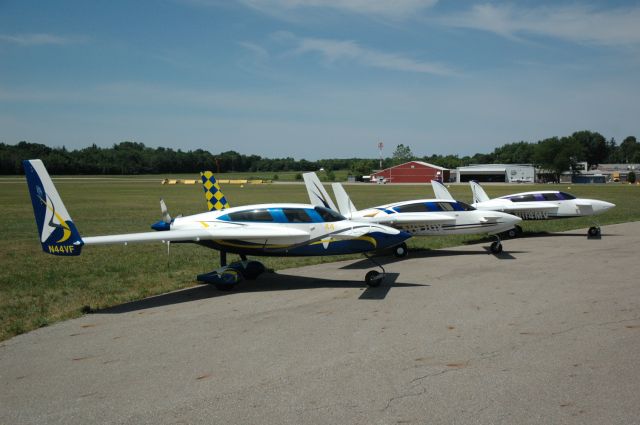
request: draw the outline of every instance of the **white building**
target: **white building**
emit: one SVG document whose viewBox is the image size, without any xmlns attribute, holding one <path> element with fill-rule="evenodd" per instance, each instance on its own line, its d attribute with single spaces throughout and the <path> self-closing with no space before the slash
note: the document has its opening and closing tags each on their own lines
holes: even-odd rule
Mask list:
<svg viewBox="0 0 640 425">
<path fill-rule="evenodd" d="M 457 168 L 456 179 L 457 183 L 473 180 L 481 182 L 534 183 L 535 181 L 535 170 L 532 164 L 479 164 L 477 165 L 471 165 Z"/>
</svg>

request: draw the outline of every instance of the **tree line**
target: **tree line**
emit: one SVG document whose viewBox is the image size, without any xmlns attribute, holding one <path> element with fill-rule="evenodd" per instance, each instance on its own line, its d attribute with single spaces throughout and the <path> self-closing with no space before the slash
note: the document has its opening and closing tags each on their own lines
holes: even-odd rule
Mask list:
<svg viewBox="0 0 640 425">
<path fill-rule="evenodd" d="M 215 154 L 203 149 L 185 151 L 162 147 L 152 148 L 140 143 L 125 141 L 108 148 L 101 148 L 94 144 L 86 148 L 72 150 L 23 141 L 15 145 L 0 143 L 0 175 L 14 175 L 23 173 L 21 160 L 39 158 L 43 160 L 51 174 L 74 174 L 114 175 L 178 173 L 191 173 L 206 169 L 210 169 L 216 172 L 269 172 L 325 170 L 347 170 L 356 175 L 365 175 L 380 168 L 380 160 L 371 158 L 325 159 L 315 161 L 299 160 L 290 157 L 282 158 L 265 158 L 258 155 L 244 155 L 232 150 Z M 382 169 L 410 160 L 420 160 L 451 169 L 472 164 L 505 163 L 533 164 L 554 174 L 574 168 L 577 162 L 587 162 L 590 167 L 603 163 L 640 163 L 640 145 L 634 136 L 627 137 L 619 146 L 613 138 L 609 140 L 597 132 L 579 131 L 569 136 L 548 138 L 534 143 L 524 141 L 506 144 L 487 154 L 477 153 L 473 156 L 437 155 L 418 157 L 413 154 L 409 146 L 401 144 L 397 146 L 392 156 L 382 159 Z"/>
</svg>

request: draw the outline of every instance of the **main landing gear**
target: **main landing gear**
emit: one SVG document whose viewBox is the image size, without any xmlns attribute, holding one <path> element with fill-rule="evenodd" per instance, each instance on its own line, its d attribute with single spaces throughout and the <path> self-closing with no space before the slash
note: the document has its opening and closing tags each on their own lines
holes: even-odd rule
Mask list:
<svg viewBox="0 0 640 425">
<path fill-rule="evenodd" d="M 505 232 L 507 237 L 511 239 L 514 238 L 521 236 L 523 232 L 523 230 L 520 225 L 515 225 L 514 228 L 511 229 Z"/>
<path fill-rule="evenodd" d="M 405 244 L 404 242 L 399 245 L 393 248 L 393 253 L 396 258 L 403 258 L 407 257 L 408 253 L 408 249 L 406 243 Z"/>
<path fill-rule="evenodd" d="M 377 266 L 383 271 L 381 273 L 375 270 L 372 270 L 366 273 L 365 278 L 365 282 L 368 286 L 373 287 L 379 287 L 383 280 L 386 274 L 385 270 L 383 266 L 377 262 L 371 257 L 365 253 L 363 254 L 366 258 Z"/>
<path fill-rule="evenodd" d="M 254 280 L 267 269 L 260 261 L 249 261 L 244 254 L 240 254 L 241 261 L 232 262 L 227 266 L 226 251 L 220 251 L 220 268 L 208 273 L 198 275 L 196 280 L 206 283 L 213 284 L 218 290 L 231 290 L 244 279 L 250 280 Z"/>
<path fill-rule="evenodd" d="M 496 241 L 492 242 L 490 246 L 491 253 L 496 254 L 498 254 L 502 252 L 503 251 L 503 247 L 502 246 L 501 241 L 498 235 L 493 235 L 496 237 Z"/>
</svg>

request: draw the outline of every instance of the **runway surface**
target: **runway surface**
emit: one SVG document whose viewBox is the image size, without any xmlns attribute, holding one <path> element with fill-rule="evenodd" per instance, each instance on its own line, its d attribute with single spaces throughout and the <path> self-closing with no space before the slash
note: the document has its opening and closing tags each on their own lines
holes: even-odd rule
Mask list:
<svg viewBox="0 0 640 425">
<path fill-rule="evenodd" d="M 504 241 L 505 252 L 497 257 L 487 252 L 489 243 L 414 253 L 407 259 L 386 264 L 389 282 L 378 288 L 366 288 L 362 278 L 371 267 L 367 261 L 351 261 L 292 269 L 262 276 L 255 282 L 243 282 L 237 291 L 228 293 L 202 286 L 125 305 L 47 327 L 0 343 L 0 424 L 76 424 L 99 423 L 151 424 L 347 424 L 399 424 L 632 424 L 640 420 L 640 222 L 604 226 L 602 239 L 587 239 L 585 230 Z"/>
</svg>

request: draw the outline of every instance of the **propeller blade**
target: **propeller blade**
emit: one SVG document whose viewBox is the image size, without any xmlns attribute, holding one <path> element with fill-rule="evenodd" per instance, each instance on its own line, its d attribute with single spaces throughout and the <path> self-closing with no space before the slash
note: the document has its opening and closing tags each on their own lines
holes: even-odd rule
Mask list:
<svg viewBox="0 0 640 425">
<path fill-rule="evenodd" d="M 160 201 L 160 205 L 162 216 L 162 220 L 166 223 L 171 223 L 172 219 L 169 213 L 166 205 L 163 199 L 161 197 Z"/>
</svg>

